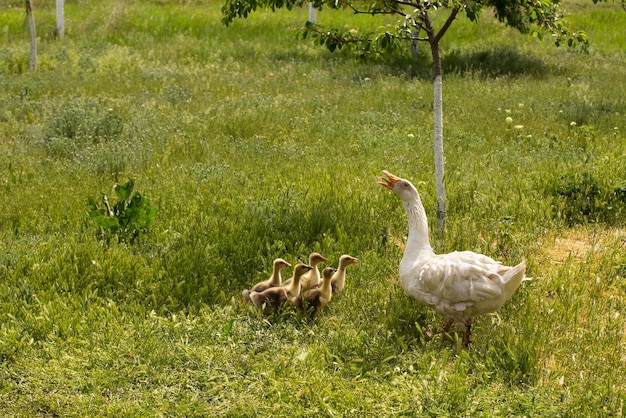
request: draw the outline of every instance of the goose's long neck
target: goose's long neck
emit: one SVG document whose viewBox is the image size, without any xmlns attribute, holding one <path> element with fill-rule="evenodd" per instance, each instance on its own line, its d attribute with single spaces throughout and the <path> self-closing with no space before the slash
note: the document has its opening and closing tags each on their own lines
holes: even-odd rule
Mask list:
<svg viewBox="0 0 626 418">
<path fill-rule="evenodd" d="M 321 288 L 321 293 L 327 297 L 327 298 L 331 296 L 332 294 L 331 279 L 329 278 L 323 280 Z"/>
<path fill-rule="evenodd" d="M 404 202 L 403 205 L 407 216 L 409 232 L 405 250 L 405 254 L 410 254 L 416 257 L 423 251 L 430 253 L 434 252 L 429 242 L 429 238 L 428 223 L 425 210 L 419 197 L 416 199 L 410 202 Z"/>
<path fill-rule="evenodd" d="M 270 283 L 274 286 L 280 286 L 280 285 L 282 281 L 281 273 L 281 269 L 279 268 L 280 267 L 274 266 L 272 275 Z"/>
<path fill-rule="evenodd" d="M 346 266 L 340 264 L 339 268 L 337 270 L 332 277 L 333 281 L 336 283 L 342 288 L 345 282 L 346 274 Z"/>
<path fill-rule="evenodd" d="M 292 280 L 288 288 L 288 292 L 293 296 L 299 296 L 301 289 L 300 283 L 301 275 L 297 275 L 292 277 Z"/>
<path fill-rule="evenodd" d="M 309 287 L 316 287 L 320 282 L 320 274 L 319 270 L 316 265 L 315 265 L 313 269 L 310 271 L 309 276 L 309 284 L 308 282 Z"/>
</svg>

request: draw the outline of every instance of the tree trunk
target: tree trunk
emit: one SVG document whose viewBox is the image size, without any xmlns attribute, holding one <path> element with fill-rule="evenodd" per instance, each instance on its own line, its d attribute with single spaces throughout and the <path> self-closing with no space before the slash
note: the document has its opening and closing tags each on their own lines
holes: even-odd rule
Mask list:
<svg viewBox="0 0 626 418">
<path fill-rule="evenodd" d="M 434 149 L 435 165 L 436 187 L 438 241 L 443 244 L 445 236 L 446 206 L 447 197 L 446 196 L 444 169 L 443 126 L 443 92 L 441 56 L 439 46 L 439 42 L 442 37 L 450 26 L 460 10 L 460 7 L 455 7 L 437 34 L 435 31 L 427 11 L 422 14 L 424 29 L 428 36 L 428 40 L 430 44 L 433 61 L 434 92 L 433 105 L 434 127 Z"/>
<path fill-rule="evenodd" d="M 37 46 L 36 33 L 35 20 L 32 11 L 32 5 L 30 0 L 25 0 L 25 4 L 28 24 L 30 37 L 30 61 L 29 66 L 30 70 L 35 71 L 37 70 Z"/>
<path fill-rule="evenodd" d="M 312 3 L 310 1 L 309 3 L 309 13 L 308 22 L 315 23 L 316 23 L 316 10 Z"/>
<path fill-rule="evenodd" d="M 64 34 L 64 0 L 56 0 L 56 33 L 59 38 L 63 38 Z"/>
<path fill-rule="evenodd" d="M 413 62 L 416 63 L 418 62 L 419 52 L 418 40 L 419 36 L 419 30 L 414 29 L 411 33 L 411 44 L 410 42 Z"/>
<path fill-rule="evenodd" d="M 444 179 L 444 159 L 443 136 L 443 104 L 442 81 L 442 73 L 441 60 L 438 39 L 430 38 L 430 42 L 433 61 L 434 89 L 433 107 L 434 123 L 434 151 L 435 165 L 436 187 L 437 215 L 437 219 L 438 239 L 442 242 L 444 238 L 445 234 L 446 202 L 447 200 Z"/>
</svg>

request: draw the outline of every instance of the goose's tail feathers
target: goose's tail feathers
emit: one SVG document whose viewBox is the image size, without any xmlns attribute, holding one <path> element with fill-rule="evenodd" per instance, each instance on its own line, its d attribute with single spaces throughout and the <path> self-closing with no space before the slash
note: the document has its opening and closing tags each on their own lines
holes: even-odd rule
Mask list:
<svg viewBox="0 0 626 418">
<path fill-rule="evenodd" d="M 505 287 L 505 293 L 510 297 L 517 289 L 520 285 L 523 280 L 532 280 L 525 277 L 525 272 L 526 266 L 525 261 L 523 261 L 515 266 L 506 274 L 504 278 L 505 282 L 504 289 Z"/>
</svg>

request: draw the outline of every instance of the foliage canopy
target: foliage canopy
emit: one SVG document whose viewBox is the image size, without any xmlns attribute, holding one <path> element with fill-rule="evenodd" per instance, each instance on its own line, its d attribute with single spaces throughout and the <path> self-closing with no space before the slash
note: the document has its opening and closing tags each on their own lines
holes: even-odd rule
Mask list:
<svg viewBox="0 0 626 418">
<path fill-rule="evenodd" d="M 344 46 L 350 48 L 361 58 L 377 57 L 384 53 L 394 52 L 400 49 L 402 45 L 413 40 L 428 42 L 432 45 L 437 44 L 457 16 L 463 13 L 470 21 L 478 22 L 484 8 L 492 8 L 497 19 L 505 24 L 533 37 L 542 38 L 546 33 L 552 36 L 557 47 L 564 44 L 570 46 L 587 45 L 587 34 L 582 31 L 572 31 L 560 14 L 559 0 L 540 0 L 536 1 L 520 0 L 442 0 L 438 1 L 418 0 L 376 0 L 367 2 L 360 0 L 313 0 L 312 5 L 317 8 L 346 9 L 356 14 L 383 15 L 396 15 L 399 19 L 393 27 L 384 27 L 378 33 L 358 34 L 353 31 L 334 28 L 325 28 L 308 21 L 303 32 L 303 37 L 312 36 L 321 44 L 326 46 L 331 52 Z M 275 10 L 281 8 L 289 9 L 303 4 L 304 0 L 227 0 L 222 8 L 223 23 L 228 25 L 236 18 L 245 18 L 252 12 L 260 8 Z M 439 30 L 434 29 L 431 14 L 437 13 L 438 9 L 449 9 L 449 14 Z M 426 33 L 426 37 L 420 37 L 420 33 Z"/>
</svg>

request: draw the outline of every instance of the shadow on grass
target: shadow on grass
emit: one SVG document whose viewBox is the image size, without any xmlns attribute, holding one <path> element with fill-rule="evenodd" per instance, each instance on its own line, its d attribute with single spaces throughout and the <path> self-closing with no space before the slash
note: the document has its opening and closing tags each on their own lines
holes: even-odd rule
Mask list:
<svg viewBox="0 0 626 418">
<path fill-rule="evenodd" d="M 485 78 L 507 76 L 530 76 L 540 78 L 551 72 L 551 68 L 547 65 L 539 58 L 520 51 L 516 48 L 508 46 L 500 46 L 495 48 L 483 50 L 454 50 L 444 56 L 442 64 L 444 73 L 475 74 Z"/>
<path fill-rule="evenodd" d="M 385 324 L 388 329 L 392 332 L 401 348 L 405 351 L 411 350 L 424 345 L 432 339 L 429 329 L 434 319 L 433 313 L 426 307 L 420 304 L 409 297 L 401 290 L 396 290 L 396 294 L 392 295 L 386 307 L 387 313 Z"/>
<path fill-rule="evenodd" d="M 493 48 L 476 50 L 466 49 L 462 50 L 456 49 L 444 54 L 442 60 L 443 74 L 475 75 L 484 78 L 529 76 L 535 78 L 542 78 L 549 74 L 555 72 L 553 68 L 545 63 L 541 58 L 521 51 L 514 47 L 506 46 L 501 46 Z M 358 63 L 365 68 L 377 68 L 376 72 L 382 75 L 432 80 L 432 58 L 428 49 L 423 44 L 416 62 L 408 53 L 386 56 L 376 61 L 365 61 Z M 319 60 L 321 66 L 327 66 L 340 61 L 355 60 L 355 56 L 345 49 L 338 52 L 331 53 L 327 51 L 315 55 L 299 53 L 293 54 L 284 52 L 275 53 L 272 58 L 277 61 L 291 60 L 295 59 L 306 61 Z"/>
</svg>

